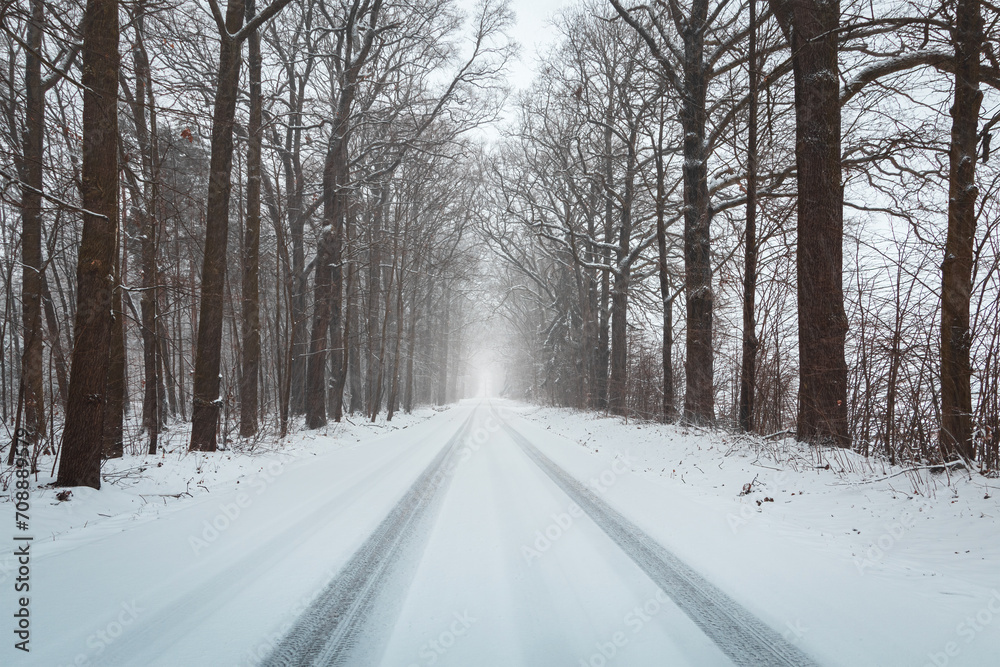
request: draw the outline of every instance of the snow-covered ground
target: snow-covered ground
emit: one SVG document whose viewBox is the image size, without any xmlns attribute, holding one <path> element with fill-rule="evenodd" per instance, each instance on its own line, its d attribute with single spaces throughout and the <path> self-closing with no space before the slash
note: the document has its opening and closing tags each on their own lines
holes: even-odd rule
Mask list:
<svg viewBox="0 0 1000 667">
<path fill-rule="evenodd" d="M 401 567 L 368 621 L 375 628 L 356 642 L 352 664 L 488 666 L 537 665 L 728 665 L 730 659 L 526 453 L 493 417 L 493 410 L 535 448 L 780 635 L 821 665 L 994 665 L 1000 655 L 1000 482 L 962 473 L 906 472 L 839 451 L 817 452 L 789 441 L 763 441 L 500 401 L 466 402 L 443 412 L 425 411 L 384 424 L 351 423 L 248 451 L 186 454 L 181 444 L 159 457 L 128 457 L 105 471 L 118 481 L 97 492 L 76 488 L 68 501 L 58 502 L 53 489 L 33 489 L 31 517 L 31 654 L 15 651 L 13 633 L 0 646 L 2 665 L 259 665 L 334 579 L 456 434 L 463 436 L 421 533 L 407 546 L 409 565 Z M 0 544 L 3 613 L 11 619 L 16 561 L 10 540 Z M 13 505 L 0 501 L 0 522 L 14 526 Z"/>
<path fill-rule="evenodd" d="M 104 461 L 102 468 L 103 485 L 99 492 L 84 486 L 71 490 L 70 501 L 60 502 L 56 495 L 63 489 L 47 488 L 55 480 L 52 456 L 40 456 L 36 488 L 32 489 L 31 531 L 37 542 L 66 542 L 64 534 L 72 532 L 76 541 L 94 539 L 108 532 L 119 532 L 126 526 L 144 522 L 185 507 L 190 502 L 232 483 L 249 486 L 251 496 L 269 486 L 291 465 L 347 447 L 369 442 L 423 422 L 446 408 L 421 408 L 410 414 L 397 414 L 390 423 L 382 417 L 375 423 L 358 416 L 316 431 L 298 430 L 281 441 L 264 435 L 254 440 L 243 439 L 232 442 L 227 450 L 211 453 L 189 453 L 190 424 L 180 423 L 160 434 L 161 453 L 156 456 L 128 456 Z M 0 581 L 10 574 L 11 560 L 0 556 Z M 0 496 L 0 507 L 5 512 L 11 511 L 9 489 L 4 489 Z M 0 554 L 9 555 L 9 551 L 0 548 Z M 77 531 L 86 527 L 85 534 Z"/>
<path fill-rule="evenodd" d="M 1000 664 L 1000 481 L 961 473 L 908 472 L 843 451 L 818 451 L 789 440 L 770 442 L 666 425 L 634 423 L 567 410 L 512 406 L 505 408 L 529 422 L 523 429 L 552 459 L 581 479 L 600 479 L 601 470 L 611 485 L 604 485 L 606 499 L 663 544 L 824 665 L 958 665 L 983 666 Z M 606 471 L 616 455 L 627 461 L 629 473 L 613 477 Z M 753 491 L 742 495 L 746 483 Z"/>
<path fill-rule="evenodd" d="M 319 586 L 331 577 L 441 445 L 436 436 L 458 418 L 449 411 L 421 410 L 410 416 L 400 415 L 388 425 L 359 421 L 290 437 L 283 446 L 260 446 L 253 452 L 185 453 L 183 433 L 173 440 L 174 451 L 158 457 L 131 457 L 108 463 L 104 471 L 119 482 L 105 482 L 100 492 L 77 487 L 68 501 L 58 502 L 56 489 L 33 489 L 31 503 L 31 652 L 27 655 L 13 648 L 15 638 L 0 644 L 0 665 L 221 665 L 256 664 L 249 652 L 286 624 Z M 0 583 L 5 617 L 11 618 L 18 565 L 12 540 L 0 545 Z M 14 506 L 7 497 L 0 504 L 0 522 L 14 533 Z M 52 462 L 42 461 L 41 469 L 48 472 Z"/>
</svg>

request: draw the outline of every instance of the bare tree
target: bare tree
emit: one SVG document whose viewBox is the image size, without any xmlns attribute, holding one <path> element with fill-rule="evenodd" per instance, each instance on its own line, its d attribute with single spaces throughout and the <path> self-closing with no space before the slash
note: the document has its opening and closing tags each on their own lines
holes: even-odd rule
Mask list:
<svg viewBox="0 0 1000 667">
<path fill-rule="evenodd" d="M 40 58 L 44 19 L 44 0 L 32 0 L 25 56 L 25 126 L 21 178 L 23 183 L 21 209 L 22 226 L 21 243 L 22 271 L 22 317 L 23 329 L 22 378 L 24 401 L 24 427 L 27 444 L 35 445 L 45 432 L 45 420 L 43 378 L 43 341 L 41 324 L 43 267 L 42 256 L 42 209 L 45 95 L 42 82 Z"/>
<path fill-rule="evenodd" d="M 941 414 L 940 443 L 943 455 L 949 458 L 960 456 L 970 460 L 976 456 L 972 439 L 971 346 L 970 316 L 977 196 L 976 173 L 979 115 L 983 94 L 980 89 L 980 60 L 983 49 L 983 24 L 979 0 L 958 0 L 955 4 L 955 22 L 951 32 L 954 48 L 955 87 L 949 160 L 950 178 L 947 239 L 942 267 L 941 332 Z"/>
<path fill-rule="evenodd" d="M 240 435 L 246 437 L 256 434 L 258 427 L 258 379 L 260 360 L 259 269 L 261 206 L 261 159 L 262 125 L 261 74 L 262 69 L 260 36 L 258 29 L 253 29 L 248 38 L 250 85 L 249 95 L 250 113 L 248 129 L 248 139 L 245 237 L 243 252 L 242 316 L 243 354 L 240 379 Z M 255 0 L 249 0 L 246 9 L 248 21 L 255 13 Z"/>
<path fill-rule="evenodd" d="M 749 0 L 749 43 L 747 64 L 749 84 L 749 96 L 747 134 L 747 162 L 746 217 L 744 241 L 745 255 L 743 291 L 743 338 L 738 422 L 741 428 L 748 432 L 753 431 L 756 376 L 756 359 L 758 350 L 755 310 L 757 282 L 757 264 L 758 250 L 756 220 L 757 212 L 757 139 L 758 89 L 757 26 L 756 0 Z"/>
<path fill-rule="evenodd" d="M 242 57 L 242 42 L 290 1 L 276 0 L 263 12 L 244 25 L 245 7 L 244 0 L 229 0 L 225 19 L 215 0 L 210 0 L 220 37 L 219 67 L 212 128 L 212 144 L 201 287 L 200 311 L 194 372 L 191 450 L 214 451 L 217 447 L 217 428 L 221 399 L 219 395 L 220 379 L 224 287 L 227 262 L 229 211 L 233 149 L 233 130 Z"/>
<path fill-rule="evenodd" d="M 845 357 L 847 322 L 843 304 L 842 269 L 843 226 L 843 194 L 841 156 L 841 124 L 837 28 L 840 20 L 840 5 L 838 0 L 771 0 L 771 7 L 791 45 L 795 85 L 796 151 L 798 194 L 797 272 L 798 288 L 800 393 L 797 426 L 799 439 L 848 447 L 850 442 L 847 424 L 847 367 Z"/>
<path fill-rule="evenodd" d="M 117 0 L 88 0 L 84 21 L 83 70 L 84 99 L 83 112 L 83 154 L 82 175 L 83 231 L 78 255 L 77 278 L 77 301 L 68 403 L 57 483 L 61 486 L 89 486 L 100 489 L 100 464 L 104 433 L 105 406 L 107 391 L 107 361 L 110 355 L 113 317 L 109 309 L 114 288 L 115 254 L 118 226 L 118 118 L 119 28 Z"/>
<path fill-rule="evenodd" d="M 337 97 L 334 102 L 335 118 L 323 171 L 323 232 L 316 260 L 313 323 L 306 379 L 306 423 L 309 428 L 319 428 L 326 424 L 326 357 L 329 332 L 333 331 L 334 372 L 341 390 L 343 386 L 340 376 L 344 373 L 341 317 L 342 297 L 342 262 L 343 236 L 350 194 L 350 182 L 348 146 L 351 136 L 351 116 L 362 69 L 368 60 L 375 42 L 382 4 L 381 0 L 363 1 L 355 0 L 348 10 L 342 34 L 337 43 L 338 51 L 336 59 L 339 77 Z M 334 401 L 334 420 L 341 420 L 339 394 Z M 352 36 L 363 30 L 364 35 L 360 44 L 356 45 Z"/>
</svg>

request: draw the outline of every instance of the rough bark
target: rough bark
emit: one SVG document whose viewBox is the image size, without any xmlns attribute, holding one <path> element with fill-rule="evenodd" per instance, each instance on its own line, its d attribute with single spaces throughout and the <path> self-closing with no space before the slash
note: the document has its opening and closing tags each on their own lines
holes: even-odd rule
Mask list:
<svg viewBox="0 0 1000 667">
<path fill-rule="evenodd" d="M 355 56 L 353 40 L 345 40 L 343 56 L 344 67 L 336 109 L 336 116 L 324 165 L 322 190 L 323 212 L 322 233 L 316 259 L 313 324 L 306 375 L 305 409 L 307 427 L 313 429 L 326 425 L 326 358 L 328 332 L 333 331 L 330 349 L 334 355 L 335 381 L 333 389 L 336 393 L 331 402 L 334 407 L 334 419 L 340 422 L 344 381 L 344 338 L 341 318 L 343 291 L 343 242 L 344 228 L 350 204 L 348 146 L 351 132 L 350 117 L 362 70 L 370 54 L 382 5 L 381 0 L 374 0 L 371 6 L 360 7 L 359 0 L 355 0 L 345 32 L 354 35 L 359 10 L 368 9 L 366 36 Z"/>
<path fill-rule="evenodd" d="M 335 356 L 335 378 L 339 372 L 343 356 L 341 335 L 335 341 L 329 341 L 330 330 L 341 333 L 342 263 L 344 208 L 347 203 L 347 156 L 348 126 L 345 115 L 341 115 L 331 146 L 327 156 L 323 174 L 323 186 L 324 208 L 323 233 L 317 255 L 314 282 L 314 303 L 313 326 L 307 368 L 305 402 L 307 427 L 311 429 L 321 428 L 327 424 L 326 403 L 326 372 L 328 345 Z"/>
<path fill-rule="evenodd" d="M 757 96 L 758 80 L 756 0 L 749 0 L 749 17 L 750 27 L 748 57 L 749 95 L 747 139 L 747 194 L 744 252 L 742 360 L 741 367 L 738 424 L 745 433 L 754 429 L 754 411 L 756 376 L 756 359 L 758 347 L 755 320 L 755 305 L 758 251 L 756 222 L 757 208 Z"/>
<path fill-rule="evenodd" d="M 978 124 L 982 93 L 980 89 L 980 55 L 984 44 L 980 0 L 957 0 L 952 36 L 955 53 L 955 86 L 949 159 L 950 169 L 950 182 L 947 237 L 942 272 L 941 335 L 941 424 L 939 440 L 943 456 L 950 459 L 960 456 L 972 460 L 976 456 L 973 440 L 970 348 L 971 350 L 970 309 L 978 190 L 975 183 L 975 166 L 977 158 Z"/>
<path fill-rule="evenodd" d="M 610 354 L 610 315 L 611 285 L 610 272 L 603 269 L 601 278 L 597 352 L 597 384 L 596 388 L 598 409 L 608 409 L 608 393 Z M 613 103 L 610 98 L 605 112 L 604 147 L 604 193 L 605 203 L 603 221 L 603 244 L 615 244 L 613 235 L 614 223 L 614 210 L 611 192 L 614 186 L 614 178 L 612 144 Z M 611 255 L 609 245 L 603 245 L 600 250 L 601 263 L 606 266 L 610 264 Z"/>
<path fill-rule="evenodd" d="M 120 236 L 115 249 L 114 266 L 114 284 L 111 301 L 112 315 L 112 333 L 109 358 L 107 366 L 108 379 L 105 406 L 103 454 L 105 458 L 119 458 L 123 456 L 124 416 L 126 401 L 126 374 L 125 317 L 123 303 L 121 252 L 121 241 Z"/>
<path fill-rule="evenodd" d="M 602 400 L 600 387 L 602 380 L 601 376 L 600 317 L 599 308 L 601 283 L 595 270 L 589 269 L 584 273 L 587 277 L 587 291 L 584 322 L 584 327 L 588 374 L 588 383 L 587 406 L 592 409 L 600 409 Z M 591 186 L 592 213 L 588 215 L 587 239 L 597 239 L 597 203 L 600 195 L 599 184 L 595 179 Z M 600 253 L 592 243 L 587 243 L 587 259 L 592 266 L 599 262 Z"/>
<path fill-rule="evenodd" d="M 845 356 L 847 321 L 844 309 L 842 281 L 843 202 L 837 32 L 841 8 L 838 0 L 771 0 L 771 6 L 791 42 L 795 92 L 797 184 L 797 288 L 799 335 L 799 402 L 797 429 L 800 440 L 849 447 L 847 413 L 847 370 Z"/>
<path fill-rule="evenodd" d="M 655 207 L 657 248 L 658 254 L 657 268 L 663 311 L 661 364 L 663 375 L 662 413 L 663 419 L 669 421 L 676 419 L 672 357 L 673 337 L 673 303 L 674 297 L 667 257 L 666 220 L 666 191 L 665 184 L 666 172 L 664 160 L 664 119 L 660 117 L 659 132 L 655 157 L 656 179 L 656 196 Z"/>
<path fill-rule="evenodd" d="M 367 278 L 368 296 L 366 307 L 366 328 L 365 367 L 366 371 L 365 386 L 365 407 L 367 415 L 372 415 L 378 410 L 375 405 L 376 397 L 380 393 L 379 379 L 382 374 L 382 358 L 378 351 L 383 344 L 380 334 L 379 318 L 380 314 L 379 304 L 383 285 L 382 256 L 382 245 L 385 234 L 384 226 L 386 210 L 388 206 L 389 188 L 388 184 L 384 178 L 377 188 L 378 194 L 372 221 L 368 228 L 368 274 Z"/>
<path fill-rule="evenodd" d="M 42 307 L 42 207 L 44 136 L 44 91 L 41 79 L 41 62 L 34 54 L 41 51 L 44 16 L 44 1 L 31 0 L 31 19 L 28 24 L 27 41 L 29 48 L 25 52 L 25 125 L 21 179 L 27 186 L 22 189 L 22 232 L 21 236 L 23 345 L 21 373 L 23 385 L 24 435 L 22 439 L 26 445 L 34 447 L 45 433 L 45 419 L 43 373 L 43 339 L 41 323 Z"/>
<path fill-rule="evenodd" d="M 156 141 L 156 116 L 151 77 L 144 39 L 145 2 L 137 4 L 136 29 L 136 43 L 133 54 L 136 79 L 133 112 L 137 138 L 141 153 L 144 178 L 144 209 L 142 213 L 140 263 L 142 293 L 140 302 L 141 334 L 143 346 L 143 368 L 144 384 L 142 422 L 148 441 L 147 453 L 153 454 L 157 452 L 159 430 L 162 416 L 163 386 L 157 329 L 159 297 L 158 293 L 157 248 L 158 220 L 157 212 L 158 192 L 158 147 Z M 148 101 L 149 109 L 149 126 L 147 126 L 145 105 Z"/>
<path fill-rule="evenodd" d="M 685 227 L 684 231 L 685 287 L 687 311 L 685 419 L 697 424 L 710 424 L 714 422 L 713 320 L 714 294 L 712 279 L 710 232 L 712 214 L 707 178 L 706 119 L 707 72 L 704 60 L 704 47 L 709 0 L 694 0 L 685 22 L 682 37 L 684 45 L 683 93 L 680 117 L 683 132 Z"/>
<path fill-rule="evenodd" d="M 118 222 L 118 116 L 119 28 L 117 0 L 88 0 L 83 23 L 83 125 L 81 191 L 83 208 L 83 229 L 78 255 L 77 278 L 77 305 L 74 323 L 74 346 L 72 356 L 69 396 L 57 485 L 100 487 L 100 466 L 103 437 L 108 358 L 110 349 L 112 321 L 110 306 L 113 285 L 114 259 Z"/>
<path fill-rule="evenodd" d="M 284 160 L 290 237 L 292 242 L 292 261 L 291 274 L 292 292 L 290 296 L 291 322 L 290 405 L 293 414 L 304 414 L 305 379 L 308 343 L 306 300 L 308 286 L 305 266 L 303 193 L 304 181 L 300 157 L 302 114 L 305 78 L 300 76 L 297 88 L 295 71 L 290 66 L 288 75 L 289 107 L 292 111 L 285 142 Z"/>
<path fill-rule="evenodd" d="M 258 429 L 258 379 L 260 360 L 259 264 L 261 210 L 261 154 L 262 132 L 261 91 L 261 53 L 259 32 L 253 29 L 248 38 L 250 116 L 248 126 L 248 140 L 246 206 L 242 270 L 242 361 L 240 381 L 240 436 L 247 437 L 255 435 Z M 252 17 L 255 12 L 255 0 L 248 0 L 247 5 L 247 17 Z"/>
<path fill-rule="evenodd" d="M 222 35 L 220 47 L 218 79 L 213 117 L 205 239 L 201 286 L 201 296 L 194 369 L 191 450 L 214 452 L 217 448 L 217 428 L 219 419 L 221 348 L 223 328 L 224 288 L 226 270 L 233 147 L 233 129 L 241 63 L 241 43 Z M 236 34 L 243 24 L 245 9 L 244 0 L 228 0 L 225 24 L 228 33 Z"/>
<path fill-rule="evenodd" d="M 356 261 L 350 261 L 348 267 L 348 273 L 346 289 L 347 297 L 345 324 L 347 331 L 345 338 L 348 344 L 347 355 L 348 375 L 351 388 L 349 409 L 351 414 L 361 411 L 363 401 L 360 344 L 360 331 L 358 269 Z M 353 249 L 353 215 L 349 215 L 346 231 L 348 247 Z"/>
</svg>

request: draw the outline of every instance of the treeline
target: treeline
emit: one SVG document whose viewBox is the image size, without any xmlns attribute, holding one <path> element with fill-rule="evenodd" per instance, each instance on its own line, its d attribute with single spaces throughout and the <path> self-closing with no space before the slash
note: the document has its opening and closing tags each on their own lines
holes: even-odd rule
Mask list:
<svg viewBox="0 0 1000 667">
<path fill-rule="evenodd" d="M 0 415 L 8 429 L 23 428 L 36 454 L 59 453 L 59 484 L 99 485 L 102 458 L 158 450 L 161 430 L 191 423 L 189 448 L 202 451 L 288 431 L 295 419 L 314 429 L 351 414 L 370 419 L 464 395 L 471 355 L 503 337 L 506 393 L 561 405 L 770 434 L 793 430 L 801 439 L 911 461 L 969 460 L 996 471 L 1000 446 L 1000 176 L 989 147 L 1000 113 L 997 8 L 977 0 L 885 4 L 815 0 L 700 0 L 651 3 L 586 0 L 558 15 L 535 85 L 518 95 L 507 125 L 495 132 L 504 107 L 511 16 L 502 1 L 486 0 L 463 12 L 455 0 L 229 1 L 225 7 L 178 0 L 15 0 L 3 6 L 0 81 L 0 281 Z M 505 333 L 486 320 L 492 311 L 505 316 Z"/>
<path fill-rule="evenodd" d="M 589 0 L 560 14 L 554 25 L 558 41 L 542 58 L 542 70 L 532 88 L 519 97 L 515 126 L 488 161 L 493 205 L 482 225 L 503 261 L 500 303 L 518 343 L 506 352 L 513 392 L 556 404 L 704 425 L 718 424 L 766 435 L 792 430 L 802 439 L 912 461 L 969 460 L 996 471 L 1000 441 L 1000 247 L 999 172 L 990 156 L 990 139 L 1000 115 L 997 8 L 977 0 L 878 4 L 819 0 L 702 0 L 648 3 Z"/>
<path fill-rule="evenodd" d="M 472 211 L 481 197 L 478 146 L 469 133 L 496 117 L 505 96 L 502 72 L 513 48 L 504 34 L 512 18 L 504 4 L 487 0 L 465 12 L 449 0 L 274 1 L 263 8 L 251 0 L 230 0 L 226 7 L 191 2 L 18 0 L 3 7 L 1 106 L 3 324 L 0 328 L 0 416 L 9 428 L 23 428 L 36 454 L 59 453 L 58 484 L 99 486 L 101 458 L 156 451 L 162 429 L 191 421 L 190 449 L 210 451 L 237 438 L 286 433 L 297 416 L 313 429 L 352 414 L 373 420 L 424 403 L 443 403 L 463 394 L 482 248 L 475 240 Z"/>
</svg>

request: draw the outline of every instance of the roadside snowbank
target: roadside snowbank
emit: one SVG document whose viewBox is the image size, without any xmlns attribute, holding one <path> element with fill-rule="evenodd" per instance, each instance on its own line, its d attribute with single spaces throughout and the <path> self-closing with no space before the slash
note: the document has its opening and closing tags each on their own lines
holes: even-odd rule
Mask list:
<svg viewBox="0 0 1000 667">
<path fill-rule="evenodd" d="M 818 450 L 789 439 L 775 442 L 669 425 L 630 422 L 576 411 L 497 402 L 503 414 L 519 417 L 516 426 L 554 461 L 602 493 L 605 498 L 673 552 L 826 665 L 996 665 L 1000 639 L 1000 481 L 960 472 L 914 471 L 839 450 Z"/>
<path fill-rule="evenodd" d="M 160 452 L 156 455 L 130 455 L 105 461 L 102 467 L 102 488 L 98 491 L 88 487 L 54 488 L 53 456 L 39 457 L 39 475 L 32 475 L 30 526 L 36 548 L 42 546 L 47 553 L 59 553 L 187 507 L 191 502 L 209 498 L 214 490 L 243 483 L 251 495 L 268 486 L 292 464 L 346 447 L 368 443 L 420 423 L 437 414 L 442 409 L 420 408 L 411 414 L 399 413 L 388 423 L 383 418 L 374 423 L 359 416 L 317 431 L 298 430 L 282 440 L 264 435 L 252 440 L 230 441 L 228 449 L 212 453 L 188 452 L 190 424 L 180 424 L 160 435 Z M 13 571 L 14 561 L 9 541 L 0 545 L 0 586 Z M 0 503 L 4 516 L 11 512 L 12 488 L 6 488 L 0 495 Z"/>
</svg>

